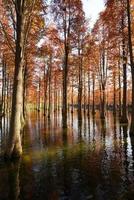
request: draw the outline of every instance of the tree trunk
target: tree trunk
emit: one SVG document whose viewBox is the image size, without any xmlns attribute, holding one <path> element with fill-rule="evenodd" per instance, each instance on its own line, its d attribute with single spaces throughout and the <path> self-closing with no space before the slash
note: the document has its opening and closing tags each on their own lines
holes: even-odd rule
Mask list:
<svg viewBox="0 0 134 200">
<path fill-rule="evenodd" d="M 21 134 L 21 120 L 23 101 L 23 76 L 24 56 L 24 1 L 22 0 L 17 0 L 15 1 L 16 5 L 16 44 L 15 63 L 14 80 L 13 87 L 12 106 L 10 124 L 9 136 L 8 145 L 5 154 L 5 156 L 9 158 L 16 157 L 20 157 L 20 156 L 22 153 Z"/>
<path fill-rule="evenodd" d="M 88 68 L 88 117 L 90 114 L 90 70 Z"/>
<path fill-rule="evenodd" d="M 67 15 L 67 11 L 65 7 L 64 12 L 64 21 L 63 19 L 64 23 L 63 22 L 64 30 L 64 55 L 63 72 L 63 89 L 62 106 L 62 127 L 66 129 L 67 127 L 67 87 L 68 83 L 67 85 L 68 77 L 68 58 L 69 54 L 70 40 L 70 31 L 71 19 L 70 12 L 71 8 L 70 4 L 70 0 L 69 0 L 68 9 L 68 18 Z"/>
<path fill-rule="evenodd" d="M 71 90 L 72 88 L 71 93 L 71 113 L 73 113 L 73 108 L 74 104 L 73 106 L 74 102 L 74 96 L 73 98 L 74 94 L 73 83 L 73 76 L 72 78 L 72 86 Z"/>
<path fill-rule="evenodd" d="M 95 114 L 95 76 L 93 72 L 93 94 L 92 107 L 92 113 L 94 117 Z"/>
<path fill-rule="evenodd" d="M 24 70 L 24 75 L 23 88 L 23 116 L 25 120 L 26 116 L 26 91 L 27 93 L 26 88 L 27 90 L 26 86 L 27 72 L 27 65 L 26 63 Z"/>
<path fill-rule="evenodd" d="M 79 81 L 78 84 L 78 120 L 81 120 L 82 116 L 81 110 L 82 108 L 82 60 L 80 52 L 80 46 L 78 49 L 79 63 L 78 81 Z"/>
<path fill-rule="evenodd" d="M 113 83 L 114 87 L 113 100 L 113 114 L 116 115 L 116 76 L 114 71 L 113 78 Z"/>
<path fill-rule="evenodd" d="M 85 69 L 84 71 L 84 78 L 83 76 L 84 82 L 84 95 L 83 93 L 84 97 L 84 102 L 83 100 L 84 106 L 84 116 L 86 112 L 86 82 L 85 78 L 86 80 L 85 75 Z"/>
<path fill-rule="evenodd" d="M 105 88 L 102 88 L 101 94 L 102 92 L 101 103 L 101 117 L 100 115 L 101 119 L 105 119 Z"/>
<path fill-rule="evenodd" d="M 41 94 L 40 96 L 41 90 L 41 80 L 39 76 L 38 85 L 38 103 L 37 101 L 38 105 L 38 112 L 40 112 L 41 106 Z"/>
<path fill-rule="evenodd" d="M 47 97 L 47 93 L 48 79 L 48 72 L 49 74 L 48 69 L 46 73 L 46 68 L 44 64 L 44 117 L 46 114 L 46 107 Z"/>
<path fill-rule="evenodd" d="M 132 42 L 131 29 L 131 22 L 130 7 L 130 2 L 131 1 L 127 0 L 127 9 L 128 25 L 128 42 L 130 57 L 131 70 L 132 80 L 132 104 L 131 119 L 131 124 L 130 131 L 130 135 L 134 135 L 134 67 L 133 52 Z"/>
<path fill-rule="evenodd" d="M 118 71 L 119 75 L 118 76 L 119 90 L 119 118 L 121 118 L 121 83 L 120 70 L 120 62 L 119 60 L 118 67 Z"/>
<path fill-rule="evenodd" d="M 64 48 L 66 49 L 65 54 L 64 68 L 63 71 L 63 92 L 62 107 L 62 124 L 63 128 L 67 128 L 67 85 L 68 71 L 68 50 L 66 48 L 68 47 Z"/>
<path fill-rule="evenodd" d="M 48 90 L 48 118 L 50 119 L 51 105 L 51 77 L 52 63 L 52 56 L 50 56 L 49 70 L 48 79 L 49 83 Z"/>
<path fill-rule="evenodd" d="M 100 57 L 100 63 L 101 77 L 101 84 L 100 82 L 101 86 L 101 111 L 100 115 L 101 119 L 105 119 L 105 94 L 106 80 L 106 71 L 105 73 L 106 69 L 105 56 L 105 51 L 103 46 L 103 50 L 102 57 L 101 59 Z M 101 61 L 102 58 L 102 62 Z"/>
<path fill-rule="evenodd" d="M 127 107 L 126 109 L 127 103 L 127 76 L 126 61 L 126 56 L 125 45 L 125 41 L 124 36 L 123 34 L 122 48 L 123 54 L 122 52 L 123 56 L 123 94 L 122 103 L 123 101 L 122 110 L 122 114 L 120 122 L 123 123 L 128 123 L 127 114 Z M 122 23 L 124 24 L 124 22 Z M 124 27 L 124 25 L 122 26 Z"/>
</svg>

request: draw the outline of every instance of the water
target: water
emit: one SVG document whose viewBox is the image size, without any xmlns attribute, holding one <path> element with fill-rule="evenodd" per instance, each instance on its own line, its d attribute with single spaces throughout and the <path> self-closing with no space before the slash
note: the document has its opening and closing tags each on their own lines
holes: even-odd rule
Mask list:
<svg viewBox="0 0 134 200">
<path fill-rule="evenodd" d="M 30 113 L 23 133 L 23 149 L 24 153 L 22 159 L 15 163 L 9 163 L 5 164 L 1 159 L 0 164 L 0 200 L 14 199 L 29 200 L 109 200 L 129 200 L 134 199 L 134 138 L 130 138 L 127 127 L 122 127 L 119 125 L 118 118 L 115 119 L 110 111 L 107 115 L 105 123 L 100 121 L 98 112 L 94 120 L 91 115 L 90 120 L 86 115 L 83 119 L 82 123 L 78 122 L 76 113 L 73 116 L 69 113 L 68 124 L 68 131 L 62 130 L 61 121 L 61 116 L 57 114 L 51 117 L 50 122 L 48 119 L 44 120 L 43 116 L 40 116 L 35 113 Z"/>
</svg>

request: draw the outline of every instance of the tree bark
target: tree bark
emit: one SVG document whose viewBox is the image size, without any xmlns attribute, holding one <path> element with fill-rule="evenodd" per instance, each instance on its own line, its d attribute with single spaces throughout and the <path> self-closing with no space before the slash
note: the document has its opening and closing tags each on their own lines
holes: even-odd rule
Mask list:
<svg viewBox="0 0 134 200">
<path fill-rule="evenodd" d="M 130 57 L 131 70 L 132 80 L 132 104 L 131 119 L 130 134 L 130 135 L 134 135 L 134 67 L 133 52 L 132 42 L 131 27 L 131 22 L 130 7 L 130 0 L 127 0 L 127 10 L 128 26 L 128 42 Z"/>
<path fill-rule="evenodd" d="M 49 70 L 48 79 L 49 83 L 48 90 L 48 97 L 49 95 L 48 102 L 48 118 L 50 119 L 51 105 L 51 77 L 52 63 L 52 55 L 50 55 L 50 59 L 49 63 L 50 61 L 49 66 Z"/>
<path fill-rule="evenodd" d="M 121 82 L 120 69 L 120 60 L 118 63 L 118 73 L 119 73 L 118 77 L 118 81 L 119 87 L 118 85 L 119 89 L 119 118 L 121 118 Z"/>
<path fill-rule="evenodd" d="M 116 76 L 114 71 L 113 78 L 113 83 L 114 87 L 113 100 L 113 114 L 116 115 Z"/>
<path fill-rule="evenodd" d="M 15 1 L 16 7 L 16 42 L 15 61 L 14 81 L 13 86 L 12 105 L 11 116 L 10 123 L 9 138 L 7 148 L 5 154 L 5 156 L 9 158 L 16 157 L 20 157 L 22 153 L 21 134 L 21 120 L 23 101 L 23 77 L 24 57 L 24 23 L 25 19 L 24 14 L 24 0 L 17 0 Z"/>
<path fill-rule="evenodd" d="M 82 108 L 82 60 L 80 51 L 80 47 L 78 47 L 78 50 L 79 64 L 78 79 L 78 120 L 81 120 L 82 116 L 81 110 Z"/>
<path fill-rule="evenodd" d="M 88 68 L 88 117 L 90 114 L 90 70 Z"/>
<path fill-rule="evenodd" d="M 67 84 L 68 70 L 68 52 L 66 49 L 65 58 L 64 64 L 63 75 L 63 97 L 62 101 L 63 99 L 62 106 L 62 122 L 63 128 L 67 128 Z"/>
<path fill-rule="evenodd" d="M 92 114 L 94 117 L 95 113 L 95 76 L 93 72 L 93 94 L 92 107 Z"/>
<path fill-rule="evenodd" d="M 120 122 L 123 123 L 128 123 L 127 114 L 127 107 L 126 109 L 127 103 L 127 75 L 126 60 L 126 52 L 125 48 L 126 44 L 125 46 L 124 30 L 124 17 L 123 15 L 122 24 L 122 30 L 123 34 L 121 35 L 123 35 L 122 44 L 122 48 L 123 64 L 123 93 L 122 104 L 123 102 L 122 109 L 122 114 Z"/>
</svg>

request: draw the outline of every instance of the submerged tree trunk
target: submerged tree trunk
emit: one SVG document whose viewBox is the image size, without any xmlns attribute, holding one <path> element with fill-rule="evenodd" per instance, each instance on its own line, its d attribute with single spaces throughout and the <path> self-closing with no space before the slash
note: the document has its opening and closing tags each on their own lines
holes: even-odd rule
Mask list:
<svg viewBox="0 0 134 200">
<path fill-rule="evenodd" d="M 114 71 L 113 78 L 114 91 L 113 94 L 113 114 L 116 115 L 116 73 Z"/>
<path fill-rule="evenodd" d="M 70 33 L 71 19 L 71 15 L 70 10 L 71 12 L 71 7 L 70 3 L 71 1 L 69 0 L 68 5 L 68 9 L 65 6 L 64 13 L 64 21 L 63 19 L 64 27 L 64 54 L 63 71 L 63 89 L 62 106 L 62 126 L 63 128 L 67 128 L 67 87 L 68 83 L 67 85 L 68 77 L 68 58 L 69 54 L 70 40 Z M 68 10 L 68 12 L 66 11 Z"/>
<path fill-rule="evenodd" d="M 26 82 L 27 76 L 27 63 L 24 68 L 24 75 L 23 88 L 23 116 L 25 120 L 26 116 L 26 95 L 27 91 L 25 90 L 27 90 L 26 86 L 27 88 L 26 84 L 27 86 Z"/>
<path fill-rule="evenodd" d="M 105 52 L 103 48 L 102 59 L 101 57 L 102 61 L 102 63 L 100 59 L 100 69 L 101 73 L 100 71 L 101 75 L 100 74 L 101 78 L 101 83 L 100 81 L 101 87 L 101 111 L 100 115 L 101 119 L 105 119 L 105 94 L 106 80 L 107 77 L 106 70 L 105 56 Z"/>
<path fill-rule="evenodd" d="M 101 119 L 105 119 L 105 87 L 103 87 L 101 93 L 102 93 L 101 100 L 101 116 L 100 114 Z"/>
<path fill-rule="evenodd" d="M 130 135 L 133 135 L 134 137 L 134 66 L 133 49 L 132 42 L 131 27 L 131 22 L 130 7 L 130 0 L 127 0 L 127 9 L 128 25 L 128 42 L 130 57 L 131 70 L 132 80 L 132 105 L 131 120 Z"/>
<path fill-rule="evenodd" d="M 80 47 L 78 47 L 78 52 L 79 60 L 79 64 L 78 79 L 78 120 L 81 120 L 82 116 L 82 112 L 81 114 L 82 110 L 81 112 L 82 108 L 82 60 L 80 51 Z"/>
<path fill-rule="evenodd" d="M 57 110 L 57 86 L 56 77 L 56 73 L 55 71 L 54 78 L 54 103 L 53 101 L 54 109 L 54 114 Z"/>
<path fill-rule="evenodd" d="M 92 114 L 94 117 L 95 113 L 95 76 L 93 72 L 93 92 L 92 105 Z"/>
<path fill-rule="evenodd" d="M 49 68 L 48 79 L 49 83 L 48 88 L 48 118 L 50 119 L 51 105 L 51 77 L 52 63 L 52 55 L 50 55 L 50 61 L 49 59 L 50 64 L 49 62 Z"/>
<path fill-rule="evenodd" d="M 47 98 L 47 94 L 48 80 L 48 76 L 49 70 L 47 69 L 46 71 L 46 67 L 44 64 L 44 117 L 46 114 L 46 106 Z"/>
<path fill-rule="evenodd" d="M 5 82 L 5 78 L 6 74 L 5 67 L 6 69 L 5 63 L 3 58 L 2 63 L 2 86 L 1 91 L 2 89 L 1 94 L 1 98 L 0 113 L 1 118 L 4 114 L 5 116 L 5 109 L 4 111 L 5 105 L 5 85 L 6 87 Z"/>
<path fill-rule="evenodd" d="M 24 0 L 17 0 L 15 1 L 16 7 L 16 44 L 15 59 L 15 63 L 14 80 L 13 87 L 12 106 L 10 123 L 9 138 L 7 148 L 5 154 L 8 158 L 10 158 L 14 156 L 19 158 L 22 153 L 21 134 L 21 123 L 23 100 L 23 76 L 24 56 L 24 10 Z"/>
<path fill-rule="evenodd" d="M 41 80 L 39 76 L 38 85 L 38 96 L 37 107 L 37 111 L 40 112 L 41 108 Z"/>
<path fill-rule="evenodd" d="M 74 96 L 73 98 L 74 94 L 73 83 L 73 76 L 72 79 L 72 84 L 71 88 L 72 86 L 71 95 L 71 113 L 73 113 L 74 100 Z"/>
<path fill-rule="evenodd" d="M 126 50 L 125 46 L 126 47 L 125 43 L 124 32 L 124 18 L 123 16 L 122 23 L 123 38 L 122 41 L 122 49 L 123 65 L 123 93 L 122 104 L 123 102 L 122 109 L 122 114 L 120 122 L 122 123 L 126 123 L 128 122 L 127 115 L 127 107 L 126 109 L 127 103 L 127 74 L 126 61 L 127 57 L 126 59 Z"/>
<path fill-rule="evenodd" d="M 65 57 L 64 67 L 63 72 L 63 92 L 62 107 L 62 122 L 63 128 L 67 128 L 67 84 L 68 70 L 68 50 L 66 50 Z"/>
<path fill-rule="evenodd" d="M 90 114 L 90 69 L 88 69 L 88 117 Z"/>
<path fill-rule="evenodd" d="M 120 60 L 118 63 L 118 81 L 119 87 L 118 85 L 119 89 L 119 118 L 121 118 L 121 82 L 120 69 Z"/>
<path fill-rule="evenodd" d="M 86 82 L 85 78 L 86 80 L 85 69 L 84 71 L 84 75 L 83 80 L 84 78 L 83 82 L 84 80 L 83 86 L 84 84 L 84 93 L 83 91 L 84 95 L 83 103 L 84 105 L 84 116 L 86 112 Z"/>
</svg>

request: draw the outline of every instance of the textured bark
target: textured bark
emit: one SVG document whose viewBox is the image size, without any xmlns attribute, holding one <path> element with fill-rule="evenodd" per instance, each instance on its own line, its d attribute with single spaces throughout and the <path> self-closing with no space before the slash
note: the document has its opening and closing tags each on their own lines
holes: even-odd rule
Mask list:
<svg viewBox="0 0 134 200">
<path fill-rule="evenodd" d="M 131 27 L 131 22 L 130 7 L 130 0 L 127 0 L 127 9 L 128 25 L 128 42 L 130 57 L 131 70 L 132 80 L 132 105 L 131 120 L 130 135 L 134 135 L 134 66 L 133 49 L 132 42 Z"/>
<path fill-rule="evenodd" d="M 21 123 L 23 100 L 23 76 L 24 56 L 24 10 L 24 1 L 22 0 L 17 0 L 15 1 L 16 5 L 16 44 L 15 63 L 14 80 L 13 87 L 12 104 L 11 117 L 10 124 L 9 137 L 8 144 L 5 155 L 10 158 L 14 156 L 19 158 L 22 153 L 21 134 Z"/>
</svg>

